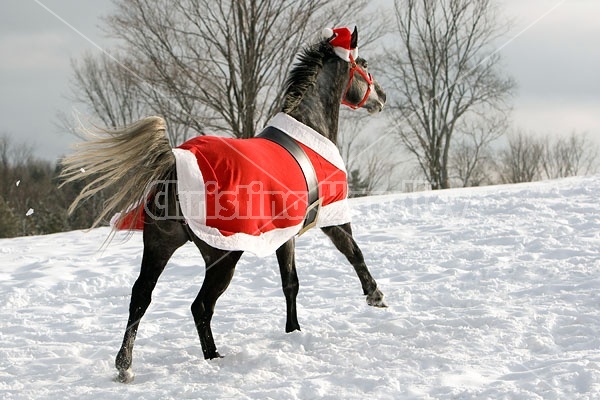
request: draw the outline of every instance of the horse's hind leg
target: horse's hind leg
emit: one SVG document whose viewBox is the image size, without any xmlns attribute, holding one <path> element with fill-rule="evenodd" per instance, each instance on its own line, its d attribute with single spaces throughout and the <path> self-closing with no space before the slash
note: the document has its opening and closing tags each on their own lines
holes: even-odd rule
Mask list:
<svg viewBox="0 0 600 400">
<path fill-rule="evenodd" d="M 212 359 L 221 357 L 216 348 L 211 328 L 211 321 L 214 313 L 214 309 L 217 299 L 225 292 L 231 281 L 234 273 L 235 267 L 243 252 L 239 251 L 226 251 L 213 248 L 195 237 L 194 241 L 200 250 L 206 263 L 206 271 L 203 284 L 199 293 L 192 305 L 191 309 L 201 344 L 203 353 L 205 359 Z"/>
<path fill-rule="evenodd" d="M 140 321 L 150 304 L 152 292 L 165 266 L 175 250 L 187 242 L 188 237 L 180 222 L 161 220 L 163 221 L 154 221 L 145 225 L 143 235 L 144 249 L 140 273 L 138 278 L 133 286 L 132 290 L 128 321 L 122 345 L 116 358 L 115 365 L 119 373 L 117 380 L 124 383 L 132 382 L 134 376 L 131 370 L 133 346 Z"/>
<path fill-rule="evenodd" d="M 363 293 L 367 296 L 366 300 L 369 305 L 377 307 L 388 307 L 385 302 L 383 293 L 378 288 L 376 282 L 369 272 L 364 260 L 363 254 L 352 236 L 352 232 L 350 223 L 341 225 L 322 228 L 322 231 L 328 236 L 339 251 L 342 252 L 354 268 L 360 280 L 363 289 Z"/>
<path fill-rule="evenodd" d="M 296 271 L 295 260 L 295 243 L 294 239 L 291 239 L 281 246 L 276 252 L 279 265 L 283 289 L 286 300 L 287 315 L 286 326 L 286 332 L 289 333 L 300 329 L 297 317 L 296 300 L 299 288 L 299 283 Z"/>
</svg>

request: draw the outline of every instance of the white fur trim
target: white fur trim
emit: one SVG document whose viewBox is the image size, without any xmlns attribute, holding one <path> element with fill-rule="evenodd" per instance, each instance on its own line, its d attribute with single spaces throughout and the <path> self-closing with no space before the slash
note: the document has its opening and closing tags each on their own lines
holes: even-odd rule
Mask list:
<svg viewBox="0 0 600 400">
<path fill-rule="evenodd" d="M 190 151 L 174 147 L 173 151 L 176 161 L 179 202 L 184 216 L 190 221 L 194 221 L 195 224 L 202 225 L 206 223 L 205 186 L 204 178 L 200 169 L 195 155 Z"/>
<path fill-rule="evenodd" d="M 313 129 L 302 123 L 285 113 L 280 112 L 269 121 L 268 125 L 275 127 L 283 131 L 293 138 L 316 152 L 336 167 L 346 173 L 347 173 L 344 162 L 337 146 L 331 141 Z"/>
<path fill-rule="evenodd" d="M 302 223 L 292 227 L 276 229 L 263 233 L 258 236 L 251 235 L 243 233 L 238 233 L 228 236 L 223 236 L 218 229 L 197 223 L 191 219 L 187 224 L 197 237 L 214 247 L 225 250 L 236 251 L 240 250 L 249 252 L 259 257 L 264 257 L 272 254 L 282 245 L 291 238 L 298 234 L 302 227 Z"/>
<path fill-rule="evenodd" d="M 336 55 L 345 61 L 350 62 L 350 58 L 349 56 L 350 52 L 351 51 L 344 48 L 334 46 L 333 49 Z"/>
<path fill-rule="evenodd" d="M 117 222 L 120 217 L 124 213 L 118 212 L 110 219 L 109 225 L 111 228 L 115 228 L 117 226 Z"/>
<path fill-rule="evenodd" d="M 322 37 L 326 39 L 330 39 L 334 34 L 333 29 L 325 27 L 322 31 Z"/>
<path fill-rule="evenodd" d="M 334 46 L 333 49 L 336 55 L 345 61 L 350 62 L 350 54 L 352 54 L 352 57 L 356 60 L 358 56 L 358 50 L 357 48 L 350 50 L 340 47 Z"/>
<path fill-rule="evenodd" d="M 321 228 L 323 227 L 340 225 L 351 222 L 351 213 L 347 199 L 345 199 L 320 207 L 317 222 L 317 227 Z"/>
</svg>

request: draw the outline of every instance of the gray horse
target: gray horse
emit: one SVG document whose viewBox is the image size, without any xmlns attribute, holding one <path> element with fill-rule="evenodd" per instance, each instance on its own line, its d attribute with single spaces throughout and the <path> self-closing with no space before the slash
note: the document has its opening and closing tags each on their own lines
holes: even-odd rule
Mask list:
<svg viewBox="0 0 600 400">
<path fill-rule="evenodd" d="M 94 179 L 82 191 L 72 205 L 72 210 L 81 201 L 108 187 L 117 188 L 116 194 L 109 199 L 96 224 L 108 216 L 138 204 L 142 205 L 139 215 L 142 220 L 144 248 L 140 274 L 132 289 L 128 321 L 121 349 L 116 357 L 117 381 L 130 383 L 134 376 L 131 368 L 133 347 L 139 324 L 151 301 L 151 293 L 173 252 L 190 240 L 199 248 L 206 265 L 205 279 L 198 295 L 191 307 L 205 359 L 211 359 L 219 357 L 210 326 L 216 301 L 229 285 L 243 249 L 217 248 L 192 229 L 181 209 L 180 197 L 177 193 L 178 172 L 173 151 L 165 135 L 164 121 L 158 117 L 149 117 L 121 130 L 100 132 L 97 136 L 82 144 L 80 151 L 64 160 L 63 176 L 69 183 L 91 175 Z M 366 60 L 350 55 L 346 61 L 335 47 L 333 38 L 328 38 L 304 49 L 287 80 L 284 97 L 283 114 L 314 131 L 334 144 L 337 138 L 340 103 L 356 108 L 365 108 L 370 114 L 381 111 L 385 103 L 385 94 L 377 82 L 368 74 Z M 361 251 L 353 238 L 350 222 L 331 226 L 319 226 L 351 263 L 359 277 L 368 305 L 386 308 L 383 295 L 367 268 Z M 296 309 L 296 298 L 299 286 L 295 262 L 294 241 L 300 227 L 283 239 L 276 250 L 287 307 L 286 332 L 300 330 Z M 357 49 L 357 28 L 351 34 L 350 50 Z M 122 226 L 131 213 L 120 215 L 116 223 Z M 304 197 L 304 213 L 310 205 Z M 156 183 L 151 191 L 149 185 Z"/>
</svg>

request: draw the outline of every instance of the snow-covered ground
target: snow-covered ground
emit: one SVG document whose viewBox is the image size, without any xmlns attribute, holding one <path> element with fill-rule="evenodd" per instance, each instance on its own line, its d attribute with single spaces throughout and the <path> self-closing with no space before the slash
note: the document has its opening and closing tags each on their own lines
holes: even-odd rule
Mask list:
<svg viewBox="0 0 600 400">
<path fill-rule="evenodd" d="M 158 283 L 153 302 L 141 324 L 134 352 L 135 381 L 128 385 L 116 383 L 113 364 L 126 323 L 130 289 L 138 274 L 142 247 L 139 233 L 125 243 L 117 238 L 104 251 L 98 251 L 109 231 L 105 228 L 44 236 L 0 240 L 0 399 L 20 398 L 183 399 L 190 398 L 353 399 L 585 399 L 600 398 L 600 176 L 529 184 L 372 197 L 353 201 L 355 235 L 390 306 L 384 310 L 367 307 L 354 271 L 320 231 L 312 231 L 297 240 L 298 271 L 302 287 L 298 299 L 301 332 L 284 334 L 285 308 L 275 257 L 260 259 L 246 254 L 239 264 L 231 286 L 218 303 L 212 327 L 223 359 L 204 361 L 189 308 L 203 280 L 203 263 L 194 245 L 187 245 L 176 253 Z"/>
</svg>

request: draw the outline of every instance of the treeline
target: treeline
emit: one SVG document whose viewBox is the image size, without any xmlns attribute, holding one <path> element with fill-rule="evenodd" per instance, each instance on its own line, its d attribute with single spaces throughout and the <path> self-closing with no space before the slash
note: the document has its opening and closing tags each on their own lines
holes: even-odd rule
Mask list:
<svg viewBox="0 0 600 400">
<path fill-rule="evenodd" d="M 0 140 L 0 184 L 2 188 L 0 195 L 0 237 L 4 238 L 9 237 L 46 234 L 84 228 L 89 227 L 103 201 L 102 194 L 83 205 L 70 216 L 67 211 L 69 205 L 76 196 L 82 185 L 68 185 L 59 189 L 58 176 L 60 172 L 60 167 L 54 163 L 34 157 L 31 148 L 22 144 L 13 143 L 8 136 L 2 136 Z"/>
<path fill-rule="evenodd" d="M 89 228 L 99 213 L 108 194 L 102 192 L 81 205 L 73 214 L 68 215 L 68 207 L 86 182 L 59 187 L 60 165 L 34 157 L 31 149 L 25 145 L 12 142 L 8 136 L 0 137 L 0 182 L 2 189 L 0 196 L 0 238 L 35 235 Z M 454 187 L 528 182 L 595 173 L 598 169 L 598 146 L 586 135 L 573 133 L 566 137 L 540 136 L 519 132 L 511 135 L 505 135 L 505 144 L 478 150 L 477 158 L 471 153 L 461 156 L 460 150 L 452 161 L 452 181 Z M 408 178 L 425 180 L 417 175 L 411 177 L 398 175 L 395 184 L 391 178 L 382 185 L 383 171 L 376 167 L 355 169 L 349 166 L 349 181 L 351 197 L 359 197 L 384 191 L 421 190 L 428 188 L 426 183 L 416 188 L 403 188 L 401 183 Z M 392 163 L 381 164 L 390 176 Z M 474 148 L 464 147 L 463 152 L 474 152 Z"/>
<path fill-rule="evenodd" d="M 497 142 L 503 141 L 504 144 L 495 143 L 493 146 L 489 145 L 479 150 L 479 154 L 475 156 L 473 148 L 458 148 L 451 162 L 451 170 L 454 186 L 476 186 L 530 182 L 542 180 L 592 174 L 598 172 L 598 146 L 587 134 L 573 132 L 566 136 L 540 135 L 519 131 L 504 135 Z"/>
<path fill-rule="evenodd" d="M 599 157 L 600 151 L 597 143 L 586 134 L 573 132 L 567 136 L 545 135 L 517 131 L 498 135 L 493 142 L 480 143 L 479 147 L 468 143 L 460 143 L 454 151 L 449 163 L 450 187 L 469 187 L 530 182 L 574 176 L 590 175 L 598 172 L 600 168 Z M 378 158 L 366 166 L 360 165 L 348 164 L 350 192 L 351 197 L 358 197 L 389 192 L 426 190 L 431 188 L 427 177 L 423 176 L 421 169 L 415 165 L 411 168 L 407 163 L 392 163 L 393 158 L 389 154 L 384 158 Z M 344 157 L 346 162 L 352 158 Z"/>
</svg>

